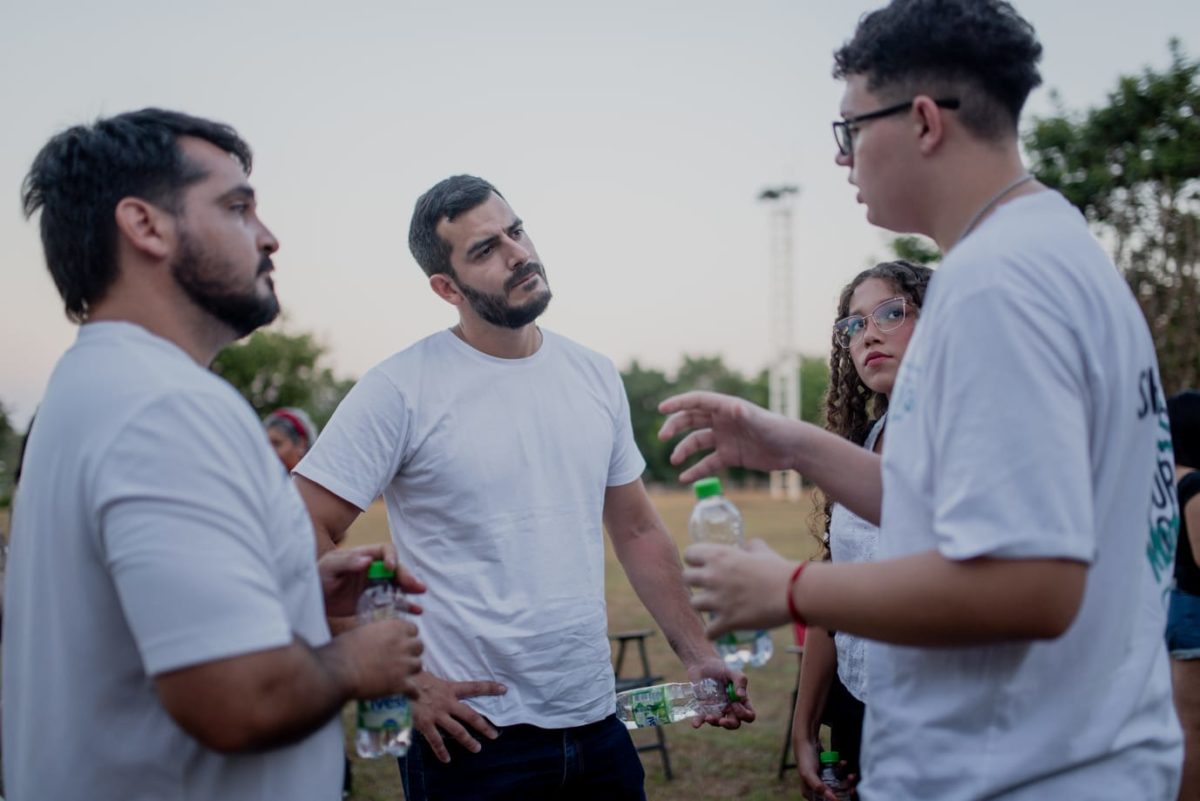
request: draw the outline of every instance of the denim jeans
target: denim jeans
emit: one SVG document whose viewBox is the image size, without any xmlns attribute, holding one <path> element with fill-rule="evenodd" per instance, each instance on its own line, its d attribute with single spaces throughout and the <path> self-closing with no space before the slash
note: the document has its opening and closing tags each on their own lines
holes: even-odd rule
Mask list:
<svg viewBox="0 0 1200 801">
<path fill-rule="evenodd" d="M 483 748 L 474 755 L 449 738 L 445 740 L 451 759 L 449 764 L 440 763 L 420 733 L 415 733 L 408 755 L 399 761 L 406 801 L 499 801 L 509 799 L 528 801 L 601 801 L 645 801 L 643 766 L 625 726 L 612 715 L 598 722 L 568 729 L 544 729 L 529 725 L 496 727 L 500 733 L 495 741 L 476 735 Z"/>
</svg>

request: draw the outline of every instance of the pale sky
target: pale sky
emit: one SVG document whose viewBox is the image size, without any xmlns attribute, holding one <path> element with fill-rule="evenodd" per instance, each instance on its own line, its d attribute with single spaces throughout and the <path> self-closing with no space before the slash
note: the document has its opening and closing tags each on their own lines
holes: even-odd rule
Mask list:
<svg viewBox="0 0 1200 801">
<path fill-rule="evenodd" d="M 838 289 L 861 268 L 888 255 L 889 234 L 869 225 L 837 166 L 829 122 L 837 115 L 842 86 L 830 77 L 831 52 L 852 34 L 857 17 L 879 1 L 750 0 L 433 2 L 348 0 L 344 3 L 115 0 L 106 3 L 0 0 L 0 259 L 0 400 L 22 425 L 36 406 L 55 361 L 75 336 L 44 266 L 36 224 L 22 220 L 18 197 L 20 182 L 45 139 L 72 124 L 153 104 L 230 122 L 253 146 L 261 216 L 281 240 L 274 279 L 292 329 L 315 331 L 329 347 L 336 373 L 356 377 L 387 355 L 456 320 L 452 308 L 435 297 L 406 249 L 407 225 L 416 196 L 447 175 L 466 172 L 486 177 L 506 195 L 541 252 L 555 296 L 543 324 L 611 357 L 622 368 L 635 358 L 645 365 L 673 371 L 683 354 L 719 354 L 741 371 L 756 372 L 768 362 L 768 209 L 755 199 L 764 186 L 794 182 L 803 188 L 795 206 L 796 343 L 805 353 L 824 354 Z M 1027 114 L 1049 114 L 1052 87 L 1073 110 L 1101 103 L 1120 75 L 1166 66 L 1168 37 L 1178 35 L 1192 58 L 1200 52 L 1200 4 L 1192 0 L 1017 0 L 1044 44 L 1043 85 L 1030 99 Z"/>
</svg>

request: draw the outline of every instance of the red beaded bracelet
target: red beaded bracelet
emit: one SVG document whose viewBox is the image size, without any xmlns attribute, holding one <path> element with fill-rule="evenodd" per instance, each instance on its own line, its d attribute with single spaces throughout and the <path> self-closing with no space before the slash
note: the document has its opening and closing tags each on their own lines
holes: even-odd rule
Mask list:
<svg viewBox="0 0 1200 801">
<path fill-rule="evenodd" d="M 808 562 L 802 561 L 797 566 L 792 574 L 787 586 L 787 606 L 793 622 L 806 626 L 807 624 L 805 620 L 798 611 L 795 605 L 793 589 L 796 582 L 801 574 L 807 566 Z"/>
</svg>

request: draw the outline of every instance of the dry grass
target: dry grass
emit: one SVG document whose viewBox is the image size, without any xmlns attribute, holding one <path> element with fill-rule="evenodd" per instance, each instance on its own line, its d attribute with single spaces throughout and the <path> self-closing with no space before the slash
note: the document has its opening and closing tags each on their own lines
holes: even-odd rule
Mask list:
<svg viewBox="0 0 1200 801">
<path fill-rule="evenodd" d="M 752 801 L 801 797 L 793 770 L 780 783 L 776 777 L 797 669 L 796 658 L 783 650 L 793 642 L 790 629 L 774 631 L 776 654 L 768 665 L 750 671 L 750 695 L 758 714 L 758 721 L 735 732 L 678 725 L 665 729 L 675 778 L 666 783 L 657 751 L 642 755 L 647 774 L 646 791 L 651 801 L 694 801 L 698 799 L 737 799 Z M 814 505 L 807 497 L 796 503 L 773 501 L 763 493 L 733 493 L 731 497 L 744 513 L 748 535 L 761 538 L 791 558 L 807 557 L 815 551 L 817 542 L 809 533 Z M 634 593 L 612 551 L 608 547 L 606 585 L 610 631 L 657 627 Z M 396 764 L 390 760 L 363 761 L 355 760 L 355 799 L 370 801 L 402 798 Z M 692 498 L 684 492 L 655 493 L 655 503 L 680 547 L 686 544 Z M 381 541 L 388 536 L 383 506 L 376 504 L 352 527 L 348 541 L 354 544 Z M 684 680 L 683 670 L 661 635 L 647 640 L 652 669 L 672 680 Z M 653 740 L 652 732 L 634 732 L 637 742 Z"/>
</svg>

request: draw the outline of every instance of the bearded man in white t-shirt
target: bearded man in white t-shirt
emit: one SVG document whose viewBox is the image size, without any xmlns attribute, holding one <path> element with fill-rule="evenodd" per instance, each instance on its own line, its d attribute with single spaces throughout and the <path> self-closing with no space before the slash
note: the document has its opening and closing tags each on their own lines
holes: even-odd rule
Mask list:
<svg viewBox="0 0 1200 801">
<path fill-rule="evenodd" d="M 644 799 L 642 766 L 627 731 L 615 717 L 604 591 L 603 525 L 632 584 L 695 681 L 705 676 L 734 682 L 741 699 L 706 721 L 732 729 L 755 717 L 746 700 L 744 675 L 725 668 L 689 604 L 676 548 L 641 484 L 644 462 L 634 443 L 623 382 L 610 360 L 535 324 L 552 297 L 544 268 L 522 221 L 490 182 L 461 174 L 438 183 L 417 201 L 410 229 L 410 248 L 435 294 L 457 311 L 458 323 L 410 346 L 369 371 L 348 395 L 295 473 L 325 549 L 340 541 L 349 525 L 381 493 L 386 501 L 392 538 L 403 562 L 430 587 L 423 630 L 427 669 L 418 678 L 422 698 L 412 706 L 418 735 L 402 767 L 406 799 Z"/>
<path fill-rule="evenodd" d="M 258 216 L 248 147 L 229 126 L 174 112 L 146 108 L 69 129 L 52 138 L 39 153 L 23 186 L 24 210 L 39 217 L 46 261 L 70 319 L 81 324 L 77 340 L 56 364 L 28 441 L 14 513 L 3 636 L 4 771 L 8 801 L 59 799 L 130 801 L 334 799 L 341 783 L 343 734 L 338 713 L 349 699 L 416 693 L 411 677 L 421 668 L 415 626 L 405 621 L 376 622 L 331 640 L 325 616 L 351 614 L 373 557 L 396 563 L 390 548 L 365 548 L 314 558 L 311 523 L 295 488 L 275 457 L 251 406 L 206 367 L 220 348 L 275 318 L 279 310 L 271 276 L 277 241 Z M 415 592 L 422 587 L 407 576 L 402 583 Z"/>
<path fill-rule="evenodd" d="M 789 422 L 736 399 L 700 393 L 668 399 L 663 437 L 694 428 L 672 456 L 676 463 L 699 450 L 713 451 L 680 477 L 687 481 L 733 463 L 765 469 L 796 468 L 861 517 L 881 521 L 878 563 L 791 565 L 764 547 L 742 555 L 696 545 L 685 554 L 697 608 L 717 612 L 709 631 L 778 624 L 792 617 L 871 639 L 866 662 L 872 694 L 864 730 L 863 799 L 1169 799 L 1177 793 L 1182 752 L 1162 634 L 1179 515 L 1172 493 L 1171 445 L 1154 348 L 1145 321 L 1128 287 L 1068 201 L 1031 179 L 1021 161 L 1016 127 L 1026 96 L 1038 84 L 1041 49 L 1029 24 L 1007 3 L 996 0 L 899 0 L 862 18 L 853 38 L 835 54 L 835 74 L 847 82 L 835 131 L 839 154 L 871 222 L 891 230 L 932 236 L 946 256 L 931 285 L 888 408 L 888 446 L 882 460 L 812 426 Z"/>
</svg>

